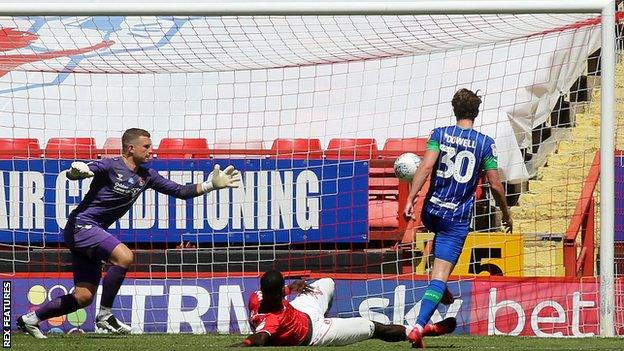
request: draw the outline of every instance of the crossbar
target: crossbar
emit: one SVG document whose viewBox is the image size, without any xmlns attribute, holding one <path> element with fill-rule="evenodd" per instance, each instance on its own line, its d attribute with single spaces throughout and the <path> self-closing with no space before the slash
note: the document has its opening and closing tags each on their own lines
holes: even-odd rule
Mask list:
<svg viewBox="0 0 624 351">
<path fill-rule="evenodd" d="M 69 16 L 77 15 L 88 16 L 191 15 L 211 16 L 224 15 L 372 15 L 488 14 L 584 13 L 598 13 L 609 4 L 610 0 L 504 0 L 478 0 L 474 1 L 456 0 L 438 0 L 436 1 L 344 1 L 332 2 L 328 1 L 300 2 L 293 1 L 209 2 L 186 2 L 148 3 L 143 2 L 125 3 L 106 2 L 100 3 L 53 3 L 14 2 L 4 3 L 0 8 L 0 15 L 11 16 L 39 16 L 46 15 Z"/>
</svg>

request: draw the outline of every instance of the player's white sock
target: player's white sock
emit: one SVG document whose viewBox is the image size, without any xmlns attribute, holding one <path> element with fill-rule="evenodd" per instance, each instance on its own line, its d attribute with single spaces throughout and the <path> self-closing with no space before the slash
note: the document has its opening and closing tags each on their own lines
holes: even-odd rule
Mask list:
<svg viewBox="0 0 624 351">
<path fill-rule="evenodd" d="M 98 319 L 104 318 L 109 316 L 112 315 L 112 310 L 110 307 L 100 306 L 100 308 L 99 312 L 97 316 Z"/>
<path fill-rule="evenodd" d="M 39 323 L 40 321 L 40 319 L 39 319 L 34 311 L 31 311 L 23 316 L 23 318 L 24 322 L 28 324 L 35 325 Z"/>
</svg>

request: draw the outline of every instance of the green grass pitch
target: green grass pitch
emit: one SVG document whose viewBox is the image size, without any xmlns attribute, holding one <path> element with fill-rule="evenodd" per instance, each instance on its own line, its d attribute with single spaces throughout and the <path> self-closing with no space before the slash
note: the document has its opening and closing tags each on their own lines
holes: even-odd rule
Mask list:
<svg viewBox="0 0 624 351">
<path fill-rule="evenodd" d="M 183 351 L 208 350 L 220 350 L 242 340 L 241 336 L 233 335 L 152 334 L 148 335 L 115 336 L 92 334 L 52 336 L 45 340 L 36 340 L 25 334 L 14 334 L 12 338 L 12 348 L 16 350 L 59 351 L 97 350 L 108 351 L 158 351 L 179 350 Z M 439 351 L 452 350 L 493 350 L 497 351 L 520 350 L 536 351 L 541 350 L 573 350 L 577 351 L 588 350 L 624 350 L 624 339 L 610 338 L 538 338 L 516 337 L 446 336 L 426 339 L 428 349 Z M 376 340 L 370 340 L 343 347 L 332 347 L 331 350 L 383 351 L 394 350 L 407 350 L 411 348 L 407 342 L 393 343 L 386 343 Z M 318 347 L 301 347 L 296 350 L 310 350 L 319 349 Z M 276 349 L 285 350 L 290 348 L 269 347 L 261 349 Z"/>
</svg>

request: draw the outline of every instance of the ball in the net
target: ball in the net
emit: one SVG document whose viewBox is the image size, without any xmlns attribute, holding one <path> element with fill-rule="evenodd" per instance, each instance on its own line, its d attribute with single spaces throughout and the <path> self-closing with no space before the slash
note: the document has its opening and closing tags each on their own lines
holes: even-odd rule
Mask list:
<svg viewBox="0 0 624 351">
<path fill-rule="evenodd" d="M 400 181 L 411 182 L 421 161 L 420 157 L 413 153 L 404 153 L 397 158 L 394 164 L 394 171 L 396 176 Z"/>
</svg>

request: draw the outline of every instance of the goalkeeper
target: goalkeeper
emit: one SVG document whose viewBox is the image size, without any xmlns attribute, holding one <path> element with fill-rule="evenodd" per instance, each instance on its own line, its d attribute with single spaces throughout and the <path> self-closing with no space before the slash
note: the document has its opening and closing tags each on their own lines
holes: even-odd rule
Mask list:
<svg viewBox="0 0 624 351">
<path fill-rule="evenodd" d="M 117 319 L 111 312 L 113 301 L 133 260 L 133 252 L 115 237 L 107 232 L 107 228 L 125 214 L 144 190 L 151 189 L 181 199 L 187 199 L 199 196 L 216 189 L 238 186 L 240 179 L 239 172 L 229 165 L 223 172 L 217 164 L 206 182 L 197 184 L 181 185 L 165 178 L 156 171 L 143 166 L 150 158 L 153 152 L 150 134 L 143 129 L 131 128 L 124 132 L 122 138 L 122 156 L 94 161 L 87 164 L 82 162 L 73 162 L 67 173 L 67 179 L 76 180 L 94 177 L 89 190 L 79 205 L 70 214 L 63 233 L 65 243 L 71 251 L 74 283 L 74 292 L 56 298 L 36 310 L 19 317 L 17 323 L 19 328 L 37 338 L 46 338 L 38 326 L 40 321 L 70 313 L 91 304 L 100 281 L 103 262 L 109 262 L 110 266 L 103 281 L 100 309 L 96 319 L 96 331 L 120 334 L 130 333 L 131 328 Z"/>
</svg>

